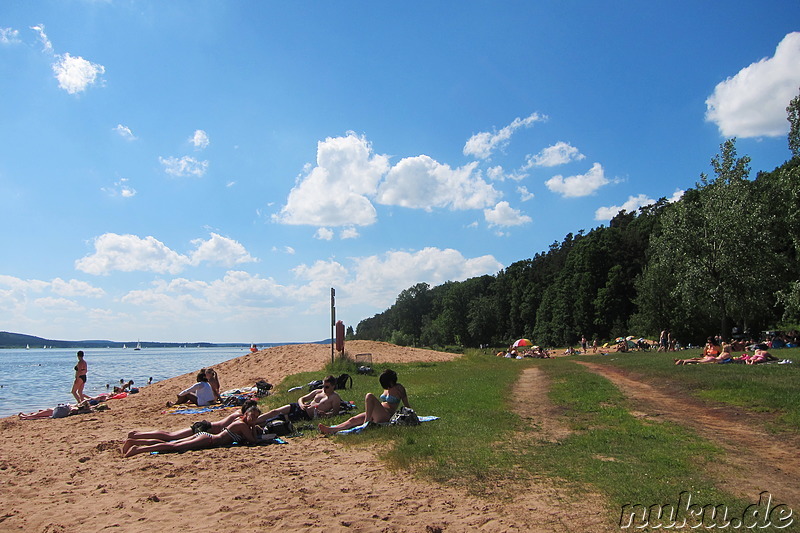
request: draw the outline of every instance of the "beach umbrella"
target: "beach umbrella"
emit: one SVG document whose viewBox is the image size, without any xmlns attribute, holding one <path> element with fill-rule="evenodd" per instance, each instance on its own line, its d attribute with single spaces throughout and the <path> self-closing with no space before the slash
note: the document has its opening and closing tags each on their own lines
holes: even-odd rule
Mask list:
<svg viewBox="0 0 800 533">
<path fill-rule="evenodd" d="M 528 339 L 522 338 L 514 342 L 512 346 L 515 347 L 532 346 L 532 342 Z"/>
</svg>

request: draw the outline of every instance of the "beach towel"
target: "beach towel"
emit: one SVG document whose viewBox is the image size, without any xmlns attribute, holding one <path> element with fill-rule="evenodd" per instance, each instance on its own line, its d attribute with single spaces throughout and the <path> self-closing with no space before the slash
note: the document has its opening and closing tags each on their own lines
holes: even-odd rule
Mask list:
<svg viewBox="0 0 800 533">
<path fill-rule="evenodd" d="M 223 405 L 209 405 L 211 406 L 195 407 L 187 407 L 173 406 L 164 410 L 162 413 L 165 414 L 200 414 L 210 412 L 219 409 L 223 409 L 227 407 Z"/>
<path fill-rule="evenodd" d="M 336 435 L 340 435 L 355 434 L 362 432 L 370 426 L 369 421 L 359 426 L 337 432 Z M 427 422 L 437 420 L 440 418 L 436 416 L 418 416 L 420 423 Z M 386 426 L 391 425 L 390 423 L 376 424 L 372 423 L 373 426 Z"/>
</svg>

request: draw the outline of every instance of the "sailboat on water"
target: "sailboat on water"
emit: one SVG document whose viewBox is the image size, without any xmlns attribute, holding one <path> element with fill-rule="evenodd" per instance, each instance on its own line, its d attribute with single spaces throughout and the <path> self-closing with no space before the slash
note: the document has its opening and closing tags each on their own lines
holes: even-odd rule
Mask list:
<svg viewBox="0 0 800 533">
<path fill-rule="evenodd" d="M 136 351 L 141 350 L 141 346 L 139 341 L 137 341 L 137 344 L 135 348 L 133 349 Z"/>
</svg>

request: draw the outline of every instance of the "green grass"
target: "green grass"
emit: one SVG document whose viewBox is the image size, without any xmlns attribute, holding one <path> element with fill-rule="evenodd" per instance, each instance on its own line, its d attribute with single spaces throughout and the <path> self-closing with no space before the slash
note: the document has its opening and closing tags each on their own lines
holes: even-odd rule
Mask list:
<svg viewBox="0 0 800 533">
<path fill-rule="evenodd" d="M 690 350 L 674 353 L 638 353 L 579 356 L 579 359 L 603 364 L 607 364 L 634 371 L 645 379 L 669 384 L 701 399 L 727 404 L 755 412 L 773 414 L 763 420 L 766 427 L 775 432 L 800 433 L 800 348 L 773 350 L 772 354 L 781 359 L 790 359 L 794 363 L 785 365 L 773 364 L 752 365 L 734 364 L 714 364 L 675 366 L 673 358 L 687 358 L 699 355 L 700 350 Z"/>
<path fill-rule="evenodd" d="M 720 460 L 721 450 L 691 431 L 673 423 L 639 419 L 629 414 L 632 407 L 612 383 L 574 363 L 575 357 L 546 360 L 508 360 L 470 351 L 462 358 L 449 362 L 376 365 L 374 376 L 358 376 L 348 364 L 324 371 L 290 376 L 279 386 L 280 390 L 344 371 L 354 376 L 354 389 L 340 392 L 344 400 L 354 400 L 362 411 L 364 394 L 381 391 L 376 375 L 387 366 L 395 370 L 408 391 L 411 404 L 420 415 L 437 415 L 441 419 L 412 428 L 381 428 L 356 435 L 333 437 L 344 446 L 375 446 L 391 468 L 400 468 L 442 483 L 461 486 L 475 493 L 510 495 L 508 487 L 519 487 L 532 480 L 548 480 L 574 493 L 599 492 L 609 503 L 609 520 L 618 519 L 621 505 L 676 502 L 681 492 L 691 492 L 694 502 L 725 505 L 737 515 L 747 504 L 716 487 L 707 462 Z M 735 382 L 736 371 L 749 371 L 748 380 L 763 380 L 765 386 L 790 387 L 792 381 L 780 373 L 793 365 L 774 365 L 762 368 L 728 365 L 675 367 L 670 356 L 623 354 L 616 356 L 586 356 L 590 360 L 619 365 L 658 379 L 687 377 L 687 387 L 697 394 L 716 389 L 707 385 L 712 372 L 730 373 L 726 379 L 712 379 L 720 383 Z M 572 434 L 555 443 L 542 440 L 539 428 L 520 419 L 510 410 L 512 385 L 525 367 L 536 365 L 551 379 L 550 400 L 560 408 L 563 420 L 572 430 Z M 287 394 L 280 392 L 264 401 L 270 407 L 294 401 L 307 390 Z M 755 395 L 761 401 L 777 401 L 765 392 Z M 329 420 L 334 424 L 347 418 L 342 416 Z M 730 383 L 720 390 L 732 391 Z"/>
</svg>

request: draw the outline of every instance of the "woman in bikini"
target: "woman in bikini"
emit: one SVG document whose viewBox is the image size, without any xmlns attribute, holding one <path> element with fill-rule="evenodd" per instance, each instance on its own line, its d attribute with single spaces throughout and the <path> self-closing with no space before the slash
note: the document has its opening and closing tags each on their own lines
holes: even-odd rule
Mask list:
<svg viewBox="0 0 800 533">
<path fill-rule="evenodd" d="M 75 377 L 71 393 L 75 398 L 78 403 L 80 403 L 90 398 L 83 393 L 83 392 L 87 379 L 87 372 L 88 366 L 84 358 L 84 351 L 78 351 L 77 354 L 78 362 L 74 368 L 75 372 Z"/>
<path fill-rule="evenodd" d="M 257 407 L 257 400 L 249 399 L 241 407 L 240 411 L 235 412 L 219 420 L 209 423 L 207 427 L 202 427 L 198 424 L 194 424 L 190 427 L 169 432 L 165 431 L 130 431 L 125 442 L 131 441 L 149 441 L 146 443 L 153 443 L 150 441 L 172 441 L 187 438 L 201 431 L 204 431 L 213 435 L 219 434 L 225 428 L 237 420 L 241 419 L 246 412 L 252 407 Z M 137 442 L 134 442 L 130 444 L 141 444 Z"/>
<path fill-rule="evenodd" d="M 141 439 L 137 440 L 131 439 L 126 440 L 121 450 L 124 457 L 130 457 L 137 454 L 155 452 L 174 452 L 209 448 L 234 444 L 253 443 L 257 442 L 255 426 L 257 418 L 261 413 L 258 407 L 250 407 L 240 419 L 235 421 L 227 427 L 223 428 L 221 432 L 213 435 L 207 432 L 203 431 L 179 440 L 167 442 L 156 440 Z"/>
<path fill-rule="evenodd" d="M 379 398 L 369 392 L 365 397 L 365 412 L 356 415 L 341 424 L 330 426 L 319 424 L 318 429 L 325 434 L 332 434 L 342 430 L 360 426 L 366 422 L 381 423 L 388 422 L 401 403 L 406 407 L 410 407 L 405 388 L 397 382 L 397 375 L 393 370 L 387 369 L 379 375 L 379 380 L 384 390 Z"/>
</svg>

